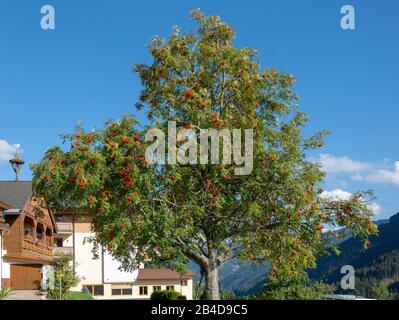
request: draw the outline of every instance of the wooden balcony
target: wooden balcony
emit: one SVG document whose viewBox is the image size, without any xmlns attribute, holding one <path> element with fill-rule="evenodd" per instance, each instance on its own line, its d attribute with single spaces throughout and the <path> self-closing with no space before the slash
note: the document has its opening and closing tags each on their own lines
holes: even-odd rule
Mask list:
<svg viewBox="0 0 399 320">
<path fill-rule="evenodd" d="M 64 255 L 71 256 L 73 255 L 73 247 L 55 247 L 53 250 L 54 255 L 56 256 L 60 256 Z"/>
<path fill-rule="evenodd" d="M 25 238 L 23 241 L 23 250 L 30 251 L 34 253 L 38 253 L 43 255 L 51 257 L 53 256 L 53 252 L 52 248 L 46 245 L 45 243 L 41 242 L 35 241 L 29 238 Z"/>
</svg>

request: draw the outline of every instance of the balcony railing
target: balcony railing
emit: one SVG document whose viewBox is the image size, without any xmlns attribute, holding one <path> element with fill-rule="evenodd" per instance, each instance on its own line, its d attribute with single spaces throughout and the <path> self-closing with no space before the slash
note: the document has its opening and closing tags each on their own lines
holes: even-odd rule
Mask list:
<svg viewBox="0 0 399 320">
<path fill-rule="evenodd" d="M 54 255 L 69 255 L 69 256 L 73 255 L 73 247 L 56 247 L 53 249 Z"/>
<path fill-rule="evenodd" d="M 28 239 L 24 239 L 23 242 L 23 249 L 26 250 L 45 255 L 49 256 L 53 256 L 53 252 L 52 248 L 47 246 L 45 243 L 41 242 L 36 242 L 32 240 Z"/>
<path fill-rule="evenodd" d="M 72 223 L 66 222 L 57 222 L 58 233 L 61 234 L 71 234 L 73 231 Z"/>
</svg>

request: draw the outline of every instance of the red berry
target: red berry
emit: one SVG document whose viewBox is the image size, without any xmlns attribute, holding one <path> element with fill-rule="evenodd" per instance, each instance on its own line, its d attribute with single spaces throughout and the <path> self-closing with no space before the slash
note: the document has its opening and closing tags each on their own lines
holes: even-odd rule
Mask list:
<svg viewBox="0 0 399 320">
<path fill-rule="evenodd" d="M 139 136 L 138 135 L 134 135 L 133 137 L 134 141 L 138 141 L 139 140 Z"/>
<path fill-rule="evenodd" d="M 193 96 L 192 92 L 188 91 L 186 91 L 183 95 L 190 98 L 193 98 Z"/>
</svg>

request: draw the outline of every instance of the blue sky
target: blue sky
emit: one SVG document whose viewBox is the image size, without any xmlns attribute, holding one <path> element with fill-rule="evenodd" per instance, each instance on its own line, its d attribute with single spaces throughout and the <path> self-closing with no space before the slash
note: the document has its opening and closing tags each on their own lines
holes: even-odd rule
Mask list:
<svg viewBox="0 0 399 320">
<path fill-rule="evenodd" d="M 394 0 L 330 1 L 307 0 L 185 1 L 178 0 L 148 1 L 66 1 L 2 0 L 0 6 L 0 180 L 12 179 L 13 175 L 7 160 L 14 144 L 21 144 L 24 159 L 27 163 L 38 162 L 47 147 L 59 143 L 58 134 L 68 132 L 81 120 L 87 128 L 102 125 L 105 120 L 118 117 L 129 112 L 133 114 L 140 88 L 137 76 L 131 72 L 132 63 L 149 61 L 146 46 L 152 35 L 168 36 L 172 25 L 179 25 L 183 31 L 194 30 L 194 25 L 188 16 L 190 9 L 201 8 L 206 14 L 218 14 L 237 30 L 236 45 L 258 48 L 261 67 L 274 67 L 293 74 L 297 77 L 296 90 L 301 98 L 301 108 L 309 114 L 310 122 L 305 132 L 309 134 L 315 130 L 328 129 L 332 132 L 322 150 L 309 156 L 321 162 L 328 173 L 325 189 L 335 195 L 358 190 L 374 189 L 378 197 L 377 218 L 385 218 L 399 211 L 399 163 L 395 168 L 395 162 L 399 160 L 399 142 L 396 123 L 399 116 L 397 97 L 399 86 L 398 38 L 399 28 L 399 2 Z M 340 8 L 347 3 L 353 5 L 356 11 L 356 30 L 342 30 L 340 26 Z M 45 4 L 53 5 L 56 12 L 56 29 L 44 31 L 40 27 L 40 7 Z M 31 174 L 25 165 L 20 178 L 31 179 Z"/>
</svg>

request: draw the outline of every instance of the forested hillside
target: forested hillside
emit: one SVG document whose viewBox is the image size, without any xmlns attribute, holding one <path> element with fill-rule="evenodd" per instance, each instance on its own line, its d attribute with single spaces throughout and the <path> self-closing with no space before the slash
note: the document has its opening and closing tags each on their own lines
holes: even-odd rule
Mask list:
<svg viewBox="0 0 399 320">
<path fill-rule="evenodd" d="M 379 235 L 370 237 L 371 245 L 367 250 L 364 249 L 360 240 L 351 238 L 340 245 L 341 254 L 337 256 L 333 254 L 329 256 L 318 259 L 318 266 L 316 270 L 310 270 L 309 273 L 312 279 L 322 280 L 328 283 L 334 283 L 339 284 L 340 280 L 343 276 L 340 272 L 342 266 L 347 265 L 352 265 L 355 269 L 356 282 L 354 292 L 349 292 L 360 296 L 372 297 L 372 291 L 374 287 L 382 283 L 387 285 L 389 289 L 392 293 L 396 293 L 399 283 L 399 213 L 390 218 L 389 223 L 380 224 L 379 229 Z"/>
</svg>

